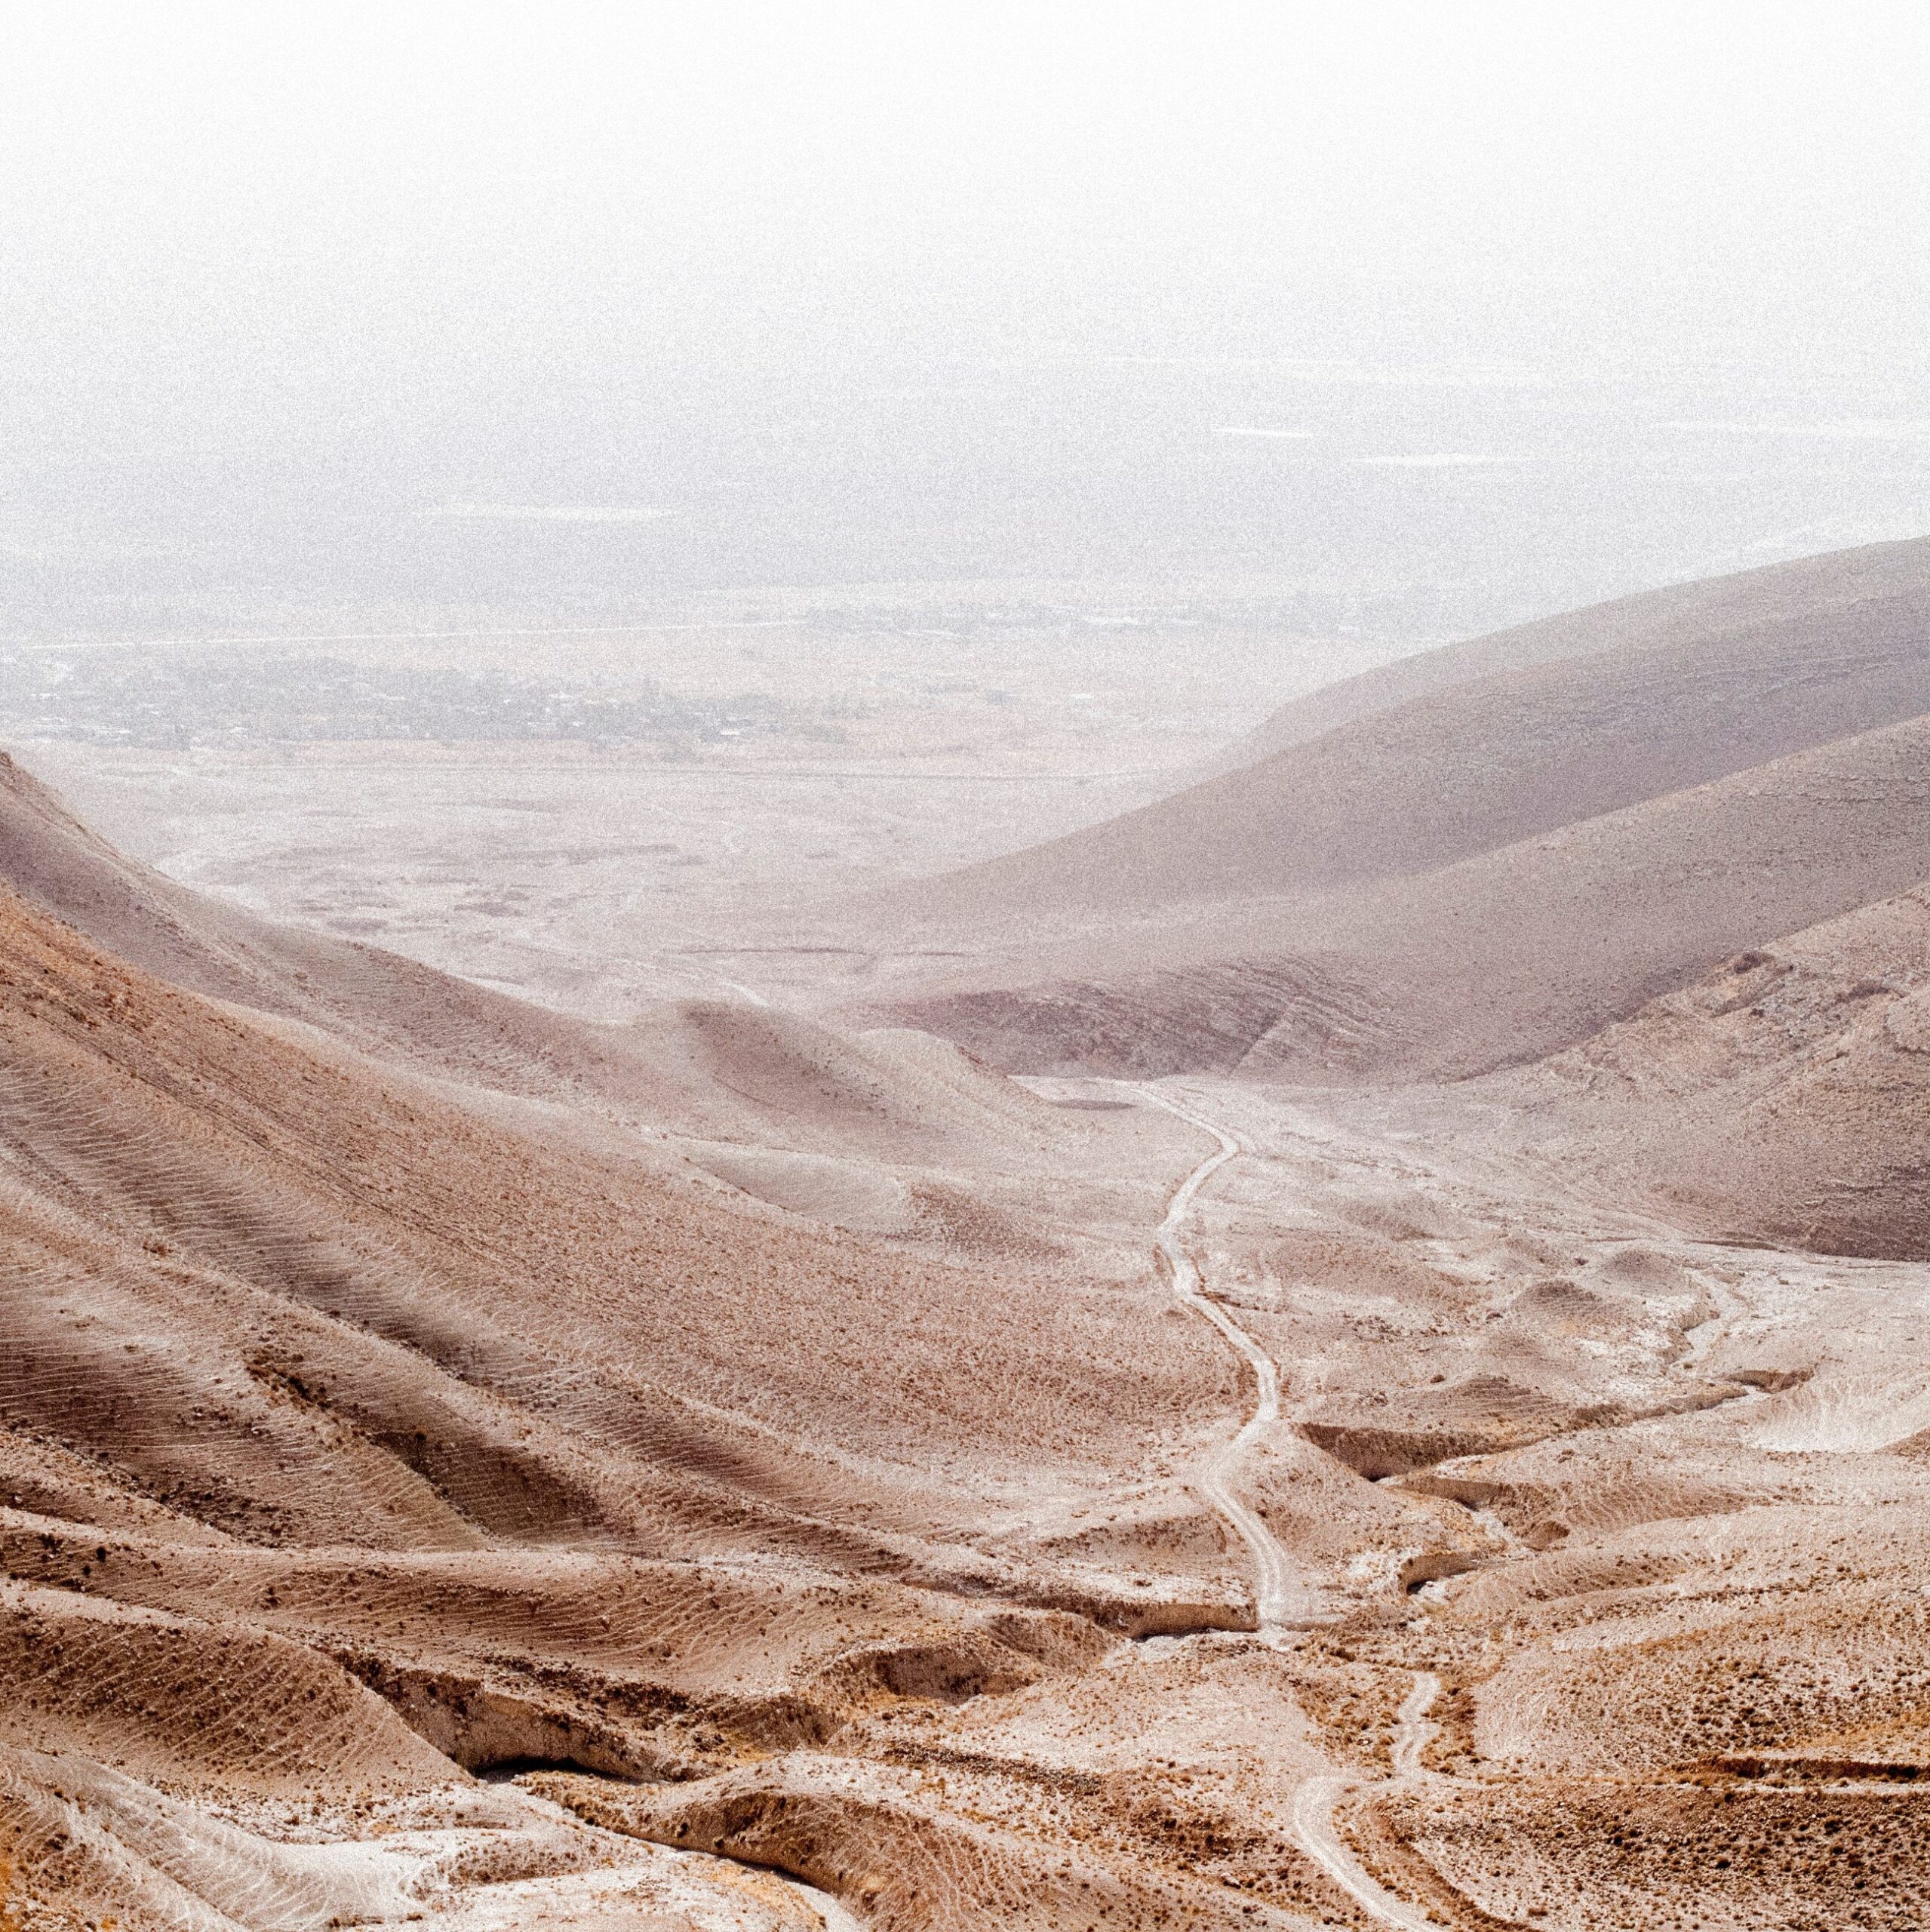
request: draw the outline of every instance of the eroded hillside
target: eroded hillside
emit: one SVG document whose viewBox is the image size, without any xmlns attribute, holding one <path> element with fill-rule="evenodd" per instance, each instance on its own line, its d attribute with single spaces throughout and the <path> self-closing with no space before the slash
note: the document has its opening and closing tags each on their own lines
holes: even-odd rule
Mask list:
<svg viewBox="0 0 1930 1932">
<path fill-rule="evenodd" d="M 471 1928 L 1375 1928 L 1915 1927 L 1930 1880 L 1930 1220 L 1924 1213 L 1926 757 L 1912 552 L 1858 556 L 1580 617 L 1373 679 L 1282 725 L 1260 783 L 1283 817 L 1224 848 L 1266 873 L 1251 893 L 1173 851 L 1136 872 L 1125 820 L 1071 898 L 1049 889 L 1062 848 L 1016 862 L 1026 946 L 979 934 L 936 969 L 876 954 L 864 1027 L 844 1023 L 853 953 L 825 954 L 814 1016 L 732 985 L 610 1025 L 537 1009 L 372 949 L 295 934 L 212 903 L 114 852 L 17 770 L 0 798 L 0 1873 L 8 1924 L 69 1932 L 286 1932 L 404 1921 Z M 1246 782 L 1236 771 L 1160 820 L 1194 830 Z"/>
</svg>

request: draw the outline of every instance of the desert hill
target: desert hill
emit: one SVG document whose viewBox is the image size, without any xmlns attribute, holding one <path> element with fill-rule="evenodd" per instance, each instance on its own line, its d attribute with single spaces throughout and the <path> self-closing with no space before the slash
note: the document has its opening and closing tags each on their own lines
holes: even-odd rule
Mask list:
<svg viewBox="0 0 1930 1932">
<path fill-rule="evenodd" d="M 1240 1161 L 1199 1247 L 1218 1297 L 1282 1367 L 1287 1409 L 1240 1479 L 1289 1555 L 1298 1622 L 1256 1636 L 1247 1558 L 1200 1484 L 1251 1397 L 1237 1358 L 1151 1280 L 1105 1286 L 1071 1269 L 956 1267 L 752 1208 L 551 1116 L 500 1107 L 158 981 L 12 897 L 0 901 L 0 1831 L 10 1911 L 27 1925 L 319 1932 L 332 1922 L 712 1928 L 1201 1927 L 1492 1921 L 1486 1899 L 1632 1924 L 1668 1881 L 1616 1902 L 1608 1820 L 1584 1802 L 1604 1764 L 1624 1777 L 1620 1812 L 1686 1857 L 1710 1839 L 1679 1794 L 1769 1746 L 1864 1768 L 1917 1763 L 1910 1716 L 1930 1626 L 1898 1623 L 1898 1579 L 1919 1573 L 1913 1397 L 1886 1392 L 1855 1454 L 1801 1435 L 1916 1305 L 1885 1279 L 1753 1338 L 1709 1329 L 1710 1261 L 1622 1207 L 1510 1206 L 1243 1087 L 1200 1097 L 1237 1131 Z M 1892 1796 L 1854 1831 L 1877 1903 L 1910 1897 L 1923 1854 Z M 1818 1593 L 1791 1571 L 1832 1548 L 1852 1506 L 1870 1517 L 1859 1574 Z M 1793 1856 L 1781 1864 L 1796 1927 L 1829 1887 Z M 1863 1672 L 1858 1698 L 1790 1664 L 1842 1653 Z M 1621 1647 L 1592 1674 L 1567 1638 L 1581 1617 Z M 1633 1728 L 1587 1718 L 1615 1684 L 1645 1700 Z M 1766 1693 L 1735 1687 L 1735 1658 L 1781 1674 Z M 1498 1848 L 1509 1829 L 1538 1847 L 1525 1867 Z"/>
<path fill-rule="evenodd" d="M 981 1924 L 1302 1927 L 1347 1906 L 1345 1886 L 1271 1818 L 1269 1780 L 1326 1765 L 1272 1644 L 1240 1647 L 1257 1617 L 1246 1552 L 1197 1483 L 1244 1401 L 1240 1362 L 1152 1274 L 1108 1283 L 1078 1263 L 949 1265 L 776 1213 L 664 1165 L 609 1123 L 386 1064 L 305 1025 L 169 986 L 11 894 L 0 899 L 0 1859 L 8 1911 L 27 1925 L 287 1932 L 385 1920 L 755 1928 L 845 1924 L 829 1900 L 756 1872 L 774 1866 L 906 1932 Z M 1298 1546 L 1308 1606 L 1403 1615 L 1403 1571 L 1361 1560 L 1379 1539 L 1452 1569 L 1480 1543 L 1437 1499 L 1381 1494 L 1338 1461 L 1289 1435 L 1268 1507 Z M 862 1044 L 937 1083 L 997 1084 L 936 1041 Z M 709 1013 L 665 1017 L 697 1103 Z M 820 1076 L 782 1063 L 791 1035 L 773 1021 L 765 1097 Z M 1089 1092 L 1075 1119 L 1142 1110 Z"/>
<path fill-rule="evenodd" d="M 106 844 L 17 762 L 0 755 L 0 882 L 110 953 L 168 982 L 438 1083 L 583 1131 L 602 1121 L 671 1168 L 688 1165 L 756 1198 L 814 1217 L 934 1244 L 1051 1247 L 1069 1200 L 1091 1221 L 1142 1217 L 1146 1202 L 1120 1178 L 1145 1168 L 1157 1178 L 1181 1158 L 1172 1124 L 1157 1114 L 1074 1112 L 1049 1105 L 935 1038 L 899 1029 L 856 1034 L 798 1014 L 733 998 L 669 1001 L 620 1026 L 539 1008 L 378 948 L 278 925 L 180 884 Z"/>
<path fill-rule="evenodd" d="M 874 991 L 850 1010 L 937 1030 L 1004 1067 L 1148 1072 L 1240 1069 L 1312 1081 L 1458 1077 L 1560 1050 L 1736 952 L 1913 885 L 1922 875 L 1930 663 L 1930 547 L 1911 544 L 1739 579 L 1723 595 L 1664 593 L 1646 629 L 1623 645 L 1487 672 L 1364 715 L 1135 814 L 883 901 L 852 917 L 875 947 Z M 981 963 L 913 977 L 894 953 L 940 939 Z M 1557 629 L 1596 645 L 1619 619 L 1614 605 Z M 1064 910 L 1052 937 L 1040 937 L 1043 906 Z"/>
<path fill-rule="evenodd" d="M 1930 709 L 1930 540 L 1817 561 L 1621 603 L 1407 660 L 1291 705 L 1268 727 L 1285 741 L 1249 764 L 1088 830 L 889 894 L 878 911 L 908 929 L 997 937 L 1037 929 L 1042 907 L 1064 928 L 1243 898 L 1309 896 L 1424 871 Z"/>
<path fill-rule="evenodd" d="M 346 1052 L 301 1044 L 140 974 L 12 900 L 4 908 L 5 1121 L 13 1235 L 8 1414 L 126 1469 L 150 1497 L 191 1500 L 198 1518 L 258 1535 L 465 1547 L 483 1537 L 588 1535 L 618 1546 L 715 1521 L 741 1538 L 759 1521 L 782 1543 L 815 1537 L 798 1499 L 815 1496 L 841 1524 L 821 1533 L 843 1549 L 867 1514 L 889 1541 L 899 1464 L 929 1466 L 956 1426 L 942 1365 L 967 1343 L 982 1357 L 1003 1332 L 1037 1361 L 1045 1410 L 1025 1423 L 1027 1370 L 1009 1363 L 997 1409 L 962 1425 L 990 1469 L 1001 1429 L 1016 1425 L 1008 1467 L 1028 1467 L 1042 1443 L 1072 1441 L 1053 1410 L 1071 1391 L 1062 1363 L 1136 1377 L 1142 1347 L 1122 1308 L 1068 1297 L 1011 1269 L 993 1297 L 980 1277 L 746 1210 L 663 1174 L 612 1139 L 552 1138 L 454 1104 Z M 333 1474 L 311 1491 L 281 1479 L 295 1444 Z M 1163 1417 L 1169 1396 L 1120 1391 L 1108 1411 Z M 1211 1352 L 1174 1338 L 1194 1369 L 1218 1386 Z M 1094 1318 L 1100 1328 L 1077 1342 L 1059 1328 Z"/>
</svg>

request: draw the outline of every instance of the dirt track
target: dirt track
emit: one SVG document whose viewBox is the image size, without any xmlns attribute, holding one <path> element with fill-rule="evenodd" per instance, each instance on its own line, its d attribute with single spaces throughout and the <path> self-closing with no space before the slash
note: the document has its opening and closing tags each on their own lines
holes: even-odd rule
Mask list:
<svg viewBox="0 0 1930 1932">
<path fill-rule="evenodd" d="M 1279 1372 L 1271 1355 L 1206 1291 L 1203 1277 L 1182 1235 L 1200 1192 L 1216 1173 L 1246 1150 L 1237 1135 L 1160 1088 L 1141 1084 L 1132 1090 L 1215 1137 L 1216 1149 L 1191 1170 L 1176 1189 L 1155 1238 L 1176 1298 L 1217 1329 L 1252 1371 L 1258 1395 L 1252 1412 L 1198 1481 L 1200 1492 L 1253 1552 L 1259 1635 L 1265 1642 L 1278 1643 L 1289 1629 L 1291 1609 L 1305 1598 L 1292 1558 L 1258 1514 L 1238 1497 L 1231 1481 L 1250 1447 L 1280 1422 Z M 1425 1932 L 1438 1922 L 1389 1892 L 1368 1873 L 1341 1836 L 1333 1819 L 1336 1803 L 1360 1781 L 1341 1774 L 1306 1779 L 1295 1792 L 1289 1823 L 1295 1840 L 1305 1854 L 1378 1921 L 1408 1932 Z M 1441 1686 L 1432 1672 L 1420 1672 L 1398 1715 L 1393 1746 L 1395 1779 L 1403 1782 L 1422 1775 L 1420 1755 L 1434 1727 L 1425 1717 Z"/>
<path fill-rule="evenodd" d="M 1212 1176 L 1244 1151 L 1239 1139 L 1160 1088 L 1142 1084 L 1131 1090 L 1215 1137 L 1218 1146 L 1185 1177 L 1174 1192 L 1154 1239 L 1176 1300 L 1206 1320 L 1224 1337 L 1252 1374 L 1257 1395 L 1252 1412 L 1197 1480 L 1200 1493 L 1248 1546 L 1254 1558 L 1255 1607 L 1261 1633 L 1269 1637 L 1285 1628 L 1302 1596 L 1292 1559 L 1258 1513 L 1240 1499 L 1231 1480 L 1253 1445 L 1278 1423 L 1280 1414 L 1278 1373 L 1271 1356 L 1203 1291 L 1200 1271 L 1181 1235 L 1196 1197 Z"/>
</svg>

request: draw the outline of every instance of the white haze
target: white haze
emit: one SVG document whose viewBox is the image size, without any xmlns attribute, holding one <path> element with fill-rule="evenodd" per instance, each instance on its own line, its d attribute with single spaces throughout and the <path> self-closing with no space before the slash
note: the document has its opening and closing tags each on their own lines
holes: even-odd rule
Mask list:
<svg viewBox="0 0 1930 1932">
<path fill-rule="evenodd" d="M 114 622 L 128 601 L 214 595 L 634 600 L 751 582 L 1156 573 L 1397 586 L 1409 628 L 1452 627 L 1665 574 L 1906 530 L 1930 493 L 1930 349 L 1925 340 L 1930 33 L 1916 8 L 1842 5 L 936 5 L 740 4 L 11 7 L 0 84 L 5 540 L 22 568 L 13 628 Z"/>
</svg>

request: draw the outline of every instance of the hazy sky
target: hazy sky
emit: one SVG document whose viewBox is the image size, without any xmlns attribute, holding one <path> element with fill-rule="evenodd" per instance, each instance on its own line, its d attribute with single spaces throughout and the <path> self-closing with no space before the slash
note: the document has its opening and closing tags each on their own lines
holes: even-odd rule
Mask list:
<svg viewBox="0 0 1930 1932">
<path fill-rule="evenodd" d="M 5 6 L 0 100 L 0 438 L 15 488 L 112 468 L 275 456 L 362 472 L 373 450 L 399 453 L 489 432 L 511 444 L 570 440 L 629 397 L 768 395 L 789 387 L 807 409 L 856 372 L 937 362 L 1302 356 L 1597 368 L 1719 361 L 1778 373 L 1926 369 L 1930 33 L 1920 7 L 1830 4 L 822 4 L 432 5 L 45 5 Z"/>
<path fill-rule="evenodd" d="M 1406 337 L 1451 352 L 1613 355 L 1667 341 L 1852 358 L 1919 349 L 1925 288 L 1929 35 L 1921 8 L 1855 5 L 1346 5 L 780 4 L 349 5 L 91 5 L 8 8 L 3 100 L 7 408 L 43 437 L 95 437 L 111 421 L 261 433 L 319 409 L 461 407 L 538 368 L 604 370 L 664 357 L 811 361 L 884 352 L 1260 353 Z"/>
</svg>

